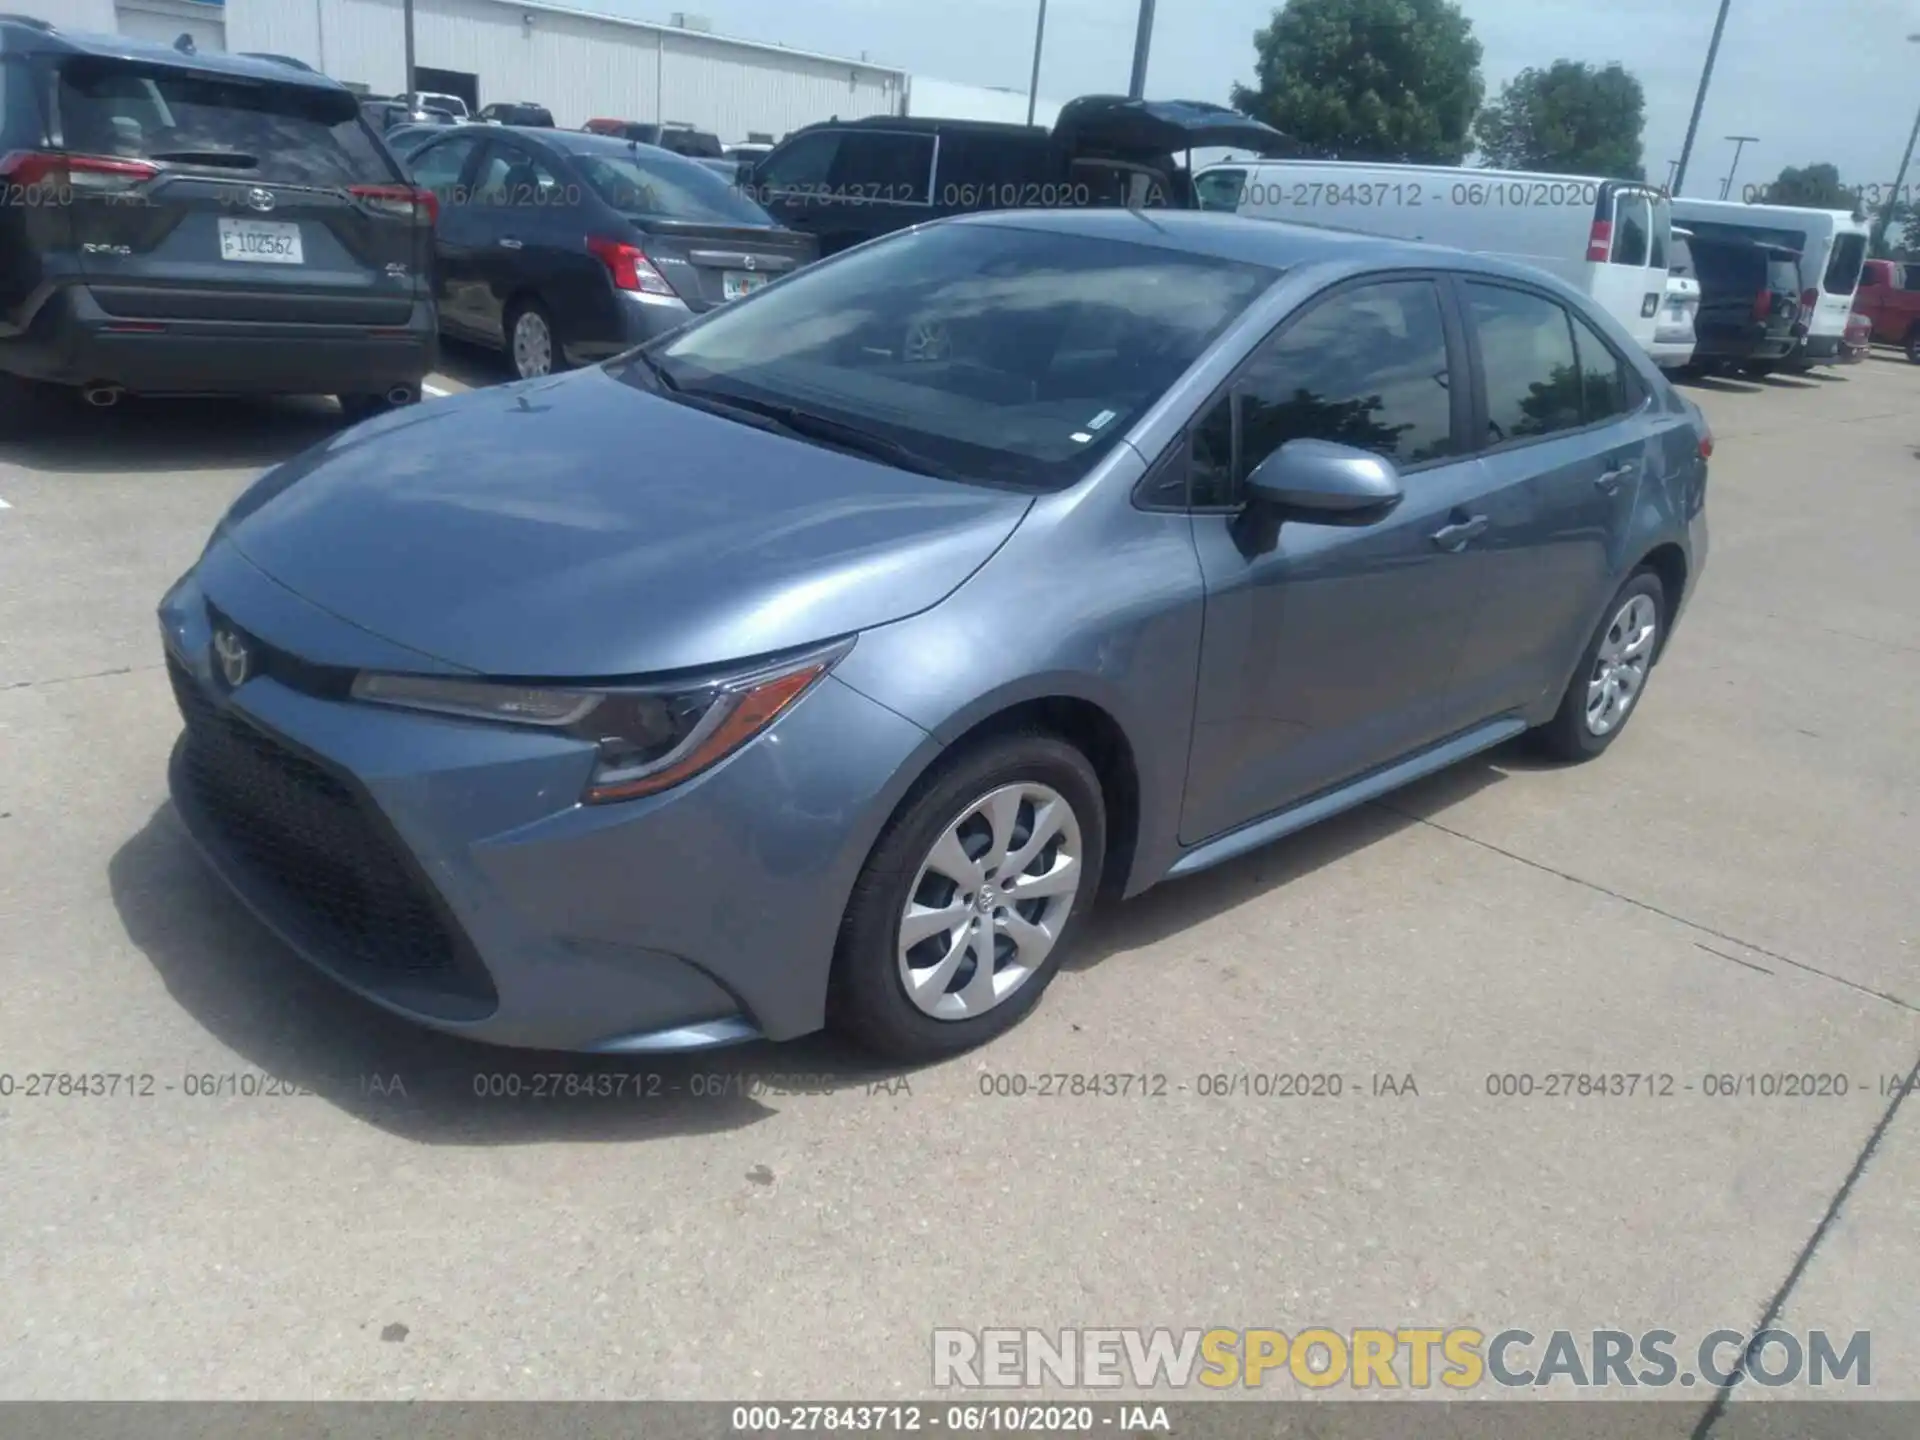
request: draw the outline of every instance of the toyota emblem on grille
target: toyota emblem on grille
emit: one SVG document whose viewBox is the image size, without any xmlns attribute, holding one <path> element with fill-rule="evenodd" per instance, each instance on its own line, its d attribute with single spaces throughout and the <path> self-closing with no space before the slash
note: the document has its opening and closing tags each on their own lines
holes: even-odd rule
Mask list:
<svg viewBox="0 0 1920 1440">
<path fill-rule="evenodd" d="M 215 631 L 212 642 L 213 651 L 219 666 L 221 677 L 229 689 L 238 688 L 249 676 L 252 657 L 246 644 L 239 635 L 230 629 L 223 628 Z"/>
<path fill-rule="evenodd" d="M 263 213 L 275 209 L 276 199 L 273 192 L 263 188 L 255 187 L 248 190 L 246 197 L 246 202 L 250 209 Z"/>
<path fill-rule="evenodd" d="M 744 257 L 744 268 L 748 271 L 754 271 L 756 268 L 756 256 L 749 254 Z"/>
</svg>

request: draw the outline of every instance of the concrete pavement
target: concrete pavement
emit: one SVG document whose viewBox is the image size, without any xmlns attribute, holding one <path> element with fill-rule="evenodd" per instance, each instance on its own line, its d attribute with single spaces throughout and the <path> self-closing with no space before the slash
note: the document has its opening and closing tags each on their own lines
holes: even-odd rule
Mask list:
<svg viewBox="0 0 1920 1440">
<path fill-rule="evenodd" d="M 1875 1333 L 1873 1398 L 1920 1398 L 1913 1297 L 1920 1294 L 1920 1110 L 1881 1091 L 1920 1060 L 1920 815 L 1920 568 L 1920 369 L 1884 358 L 1828 378 L 1696 388 L 1714 426 L 1713 553 L 1702 587 L 1630 730 L 1599 764 L 1550 770 L 1506 749 L 1223 869 L 1158 890 L 1107 915 L 1031 1021 L 986 1052 L 912 1074 L 874 1070 L 823 1041 L 635 1066 L 624 1098 L 530 1098 L 545 1076 L 607 1072 L 608 1065 L 487 1050 L 411 1029 L 312 976 L 251 921 L 192 857 L 164 798 L 163 762 L 179 725 L 160 668 L 151 607 L 246 480 L 335 424 L 324 407 L 177 404 L 86 415 L 55 437 L 0 452 L 0 856 L 0 1071 L 16 1077 L 0 1113 L 0 1398 L 895 1397 L 928 1393 L 934 1326 L 1448 1326 L 1705 1331 L 1762 1322 Z M 1600 1071 L 1671 1076 L 1671 1093 L 1600 1099 L 1499 1098 L 1500 1077 Z M 151 1095 L 26 1098 L 23 1077 L 51 1071 L 151 1077 Z M 1339 1097 L 1209 1096 L 1215 1076 L 1339 1075 Z M 1145 1075 L 1127 1098 L 1035 1094 L 1044 1073 Z M 1801 1100 L 1745 1092 L 1745 1075 L 1845 1076 L 1847 1093 Z M 1663 1397 L 1706 1404 L 1705 1382 Z"/>
</svg>

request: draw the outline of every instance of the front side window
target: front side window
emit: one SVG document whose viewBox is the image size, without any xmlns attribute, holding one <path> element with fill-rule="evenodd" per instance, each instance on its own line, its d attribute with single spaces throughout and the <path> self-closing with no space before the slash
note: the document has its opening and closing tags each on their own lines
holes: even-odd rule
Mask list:
<svg viewBox="0 0 1920 1440">
<path fill-rule="evenodd" d="M 772 191 L 809 191 L 821 189 L 828 183 L 844 131 L 827 130 L 810 132 L 782 145 L 761 162 L 756 172 L 756 178 L 760 185 Z"/>
<path fill-rule="evenodd" d="M 1479 339 L 1485 380 L 1489 445 L 1576 429 L 1584 423 L 1582 387 L 1569 314 L 1560 304 L 1530 292 L 1479 283 L 1468 283 L 1470 308 Z"/>
<path fill-rule="evenodd" d="M 664 379 L 642 362 L 615 362 L 613 374 L 687 399 L 786 407 L 893 442 L 941 474 L 1031 488 L 1058 488 L 1084 475 L 1280 273 L 1271 268 L 1126 242 L 985 223 L 907 231 L 794 274 L 766 291 L 704 317 L 645 351 Z"/>
<path fill-rule="evenodd" d="M 934 154 L 934 139 L 930 134 L 852 130 L 843 133 L 829 178 L 829 189 L 836 197 L 896 203 L 928 204 Z"/>
<path fill-rule="evenodd" d="M 478 141 L 476 136 L 461 136 L 451 138 L 423 149 L 412 158 L 410 166 L 415 183 L 438 194 L 443 204 L 448 203 L 460 176 Z"/>
<path fill-rule="evenodd" d="M 1199 209 L 1232 212 L 1238 210 L 1247 177 L 1247 171 L 1237 169 L 1209 170 L 1195 179 L 1195 187 Z"/>
</svg>

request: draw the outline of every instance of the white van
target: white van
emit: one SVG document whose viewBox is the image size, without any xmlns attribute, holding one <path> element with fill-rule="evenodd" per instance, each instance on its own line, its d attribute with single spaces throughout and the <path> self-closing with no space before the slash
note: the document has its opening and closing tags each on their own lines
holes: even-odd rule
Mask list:
<svg viewBox="0 0 1920 1440">
<path fill-rule="evenodd" d="M 1868 249 L 1869 227 L 1865 219 L 1851 212 L 1683 198 L 1672 200 L 1674 219 L 1705 240 L 1738 238 L 1776 245 L 1798 252 L 1802 292 L 1799 305 L 1807 327 L 1802 343 L 1781 363 L 1783 367 L 1804 370 L 1817 363 L 1836 362 Z"/>
<path fill-rule="evenodd" d="M 1200 208 L 1437 244 L 1521 261 L 1565 279 L 1609 312 L 1651 353 L 1668 282 L 1669 206 L 1659 189 L 1637 182 L 1466 168 L 1281 159 L 1209 165 L 1194 176 Z"/>
</svg>

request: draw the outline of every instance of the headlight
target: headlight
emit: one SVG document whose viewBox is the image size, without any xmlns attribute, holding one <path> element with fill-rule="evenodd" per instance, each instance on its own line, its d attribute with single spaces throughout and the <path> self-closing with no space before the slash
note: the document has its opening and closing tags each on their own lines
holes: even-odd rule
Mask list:
<svg viewBox="0 0 1920 1440">
<path fill-rule="evenodd" d="M 711 767 L 760 733 L 816 683 L 853 645 L 850 639 L 800 657 L 715 677 L 659 686 L 562 689 L 377 672 L 358 674 L 351 690 L 356 699 L 402 708 L 560 731 L 594 742 L 600 752 L 582 801 L 596 803 L 636 798 L 670 788 Z"/>
</svg>

